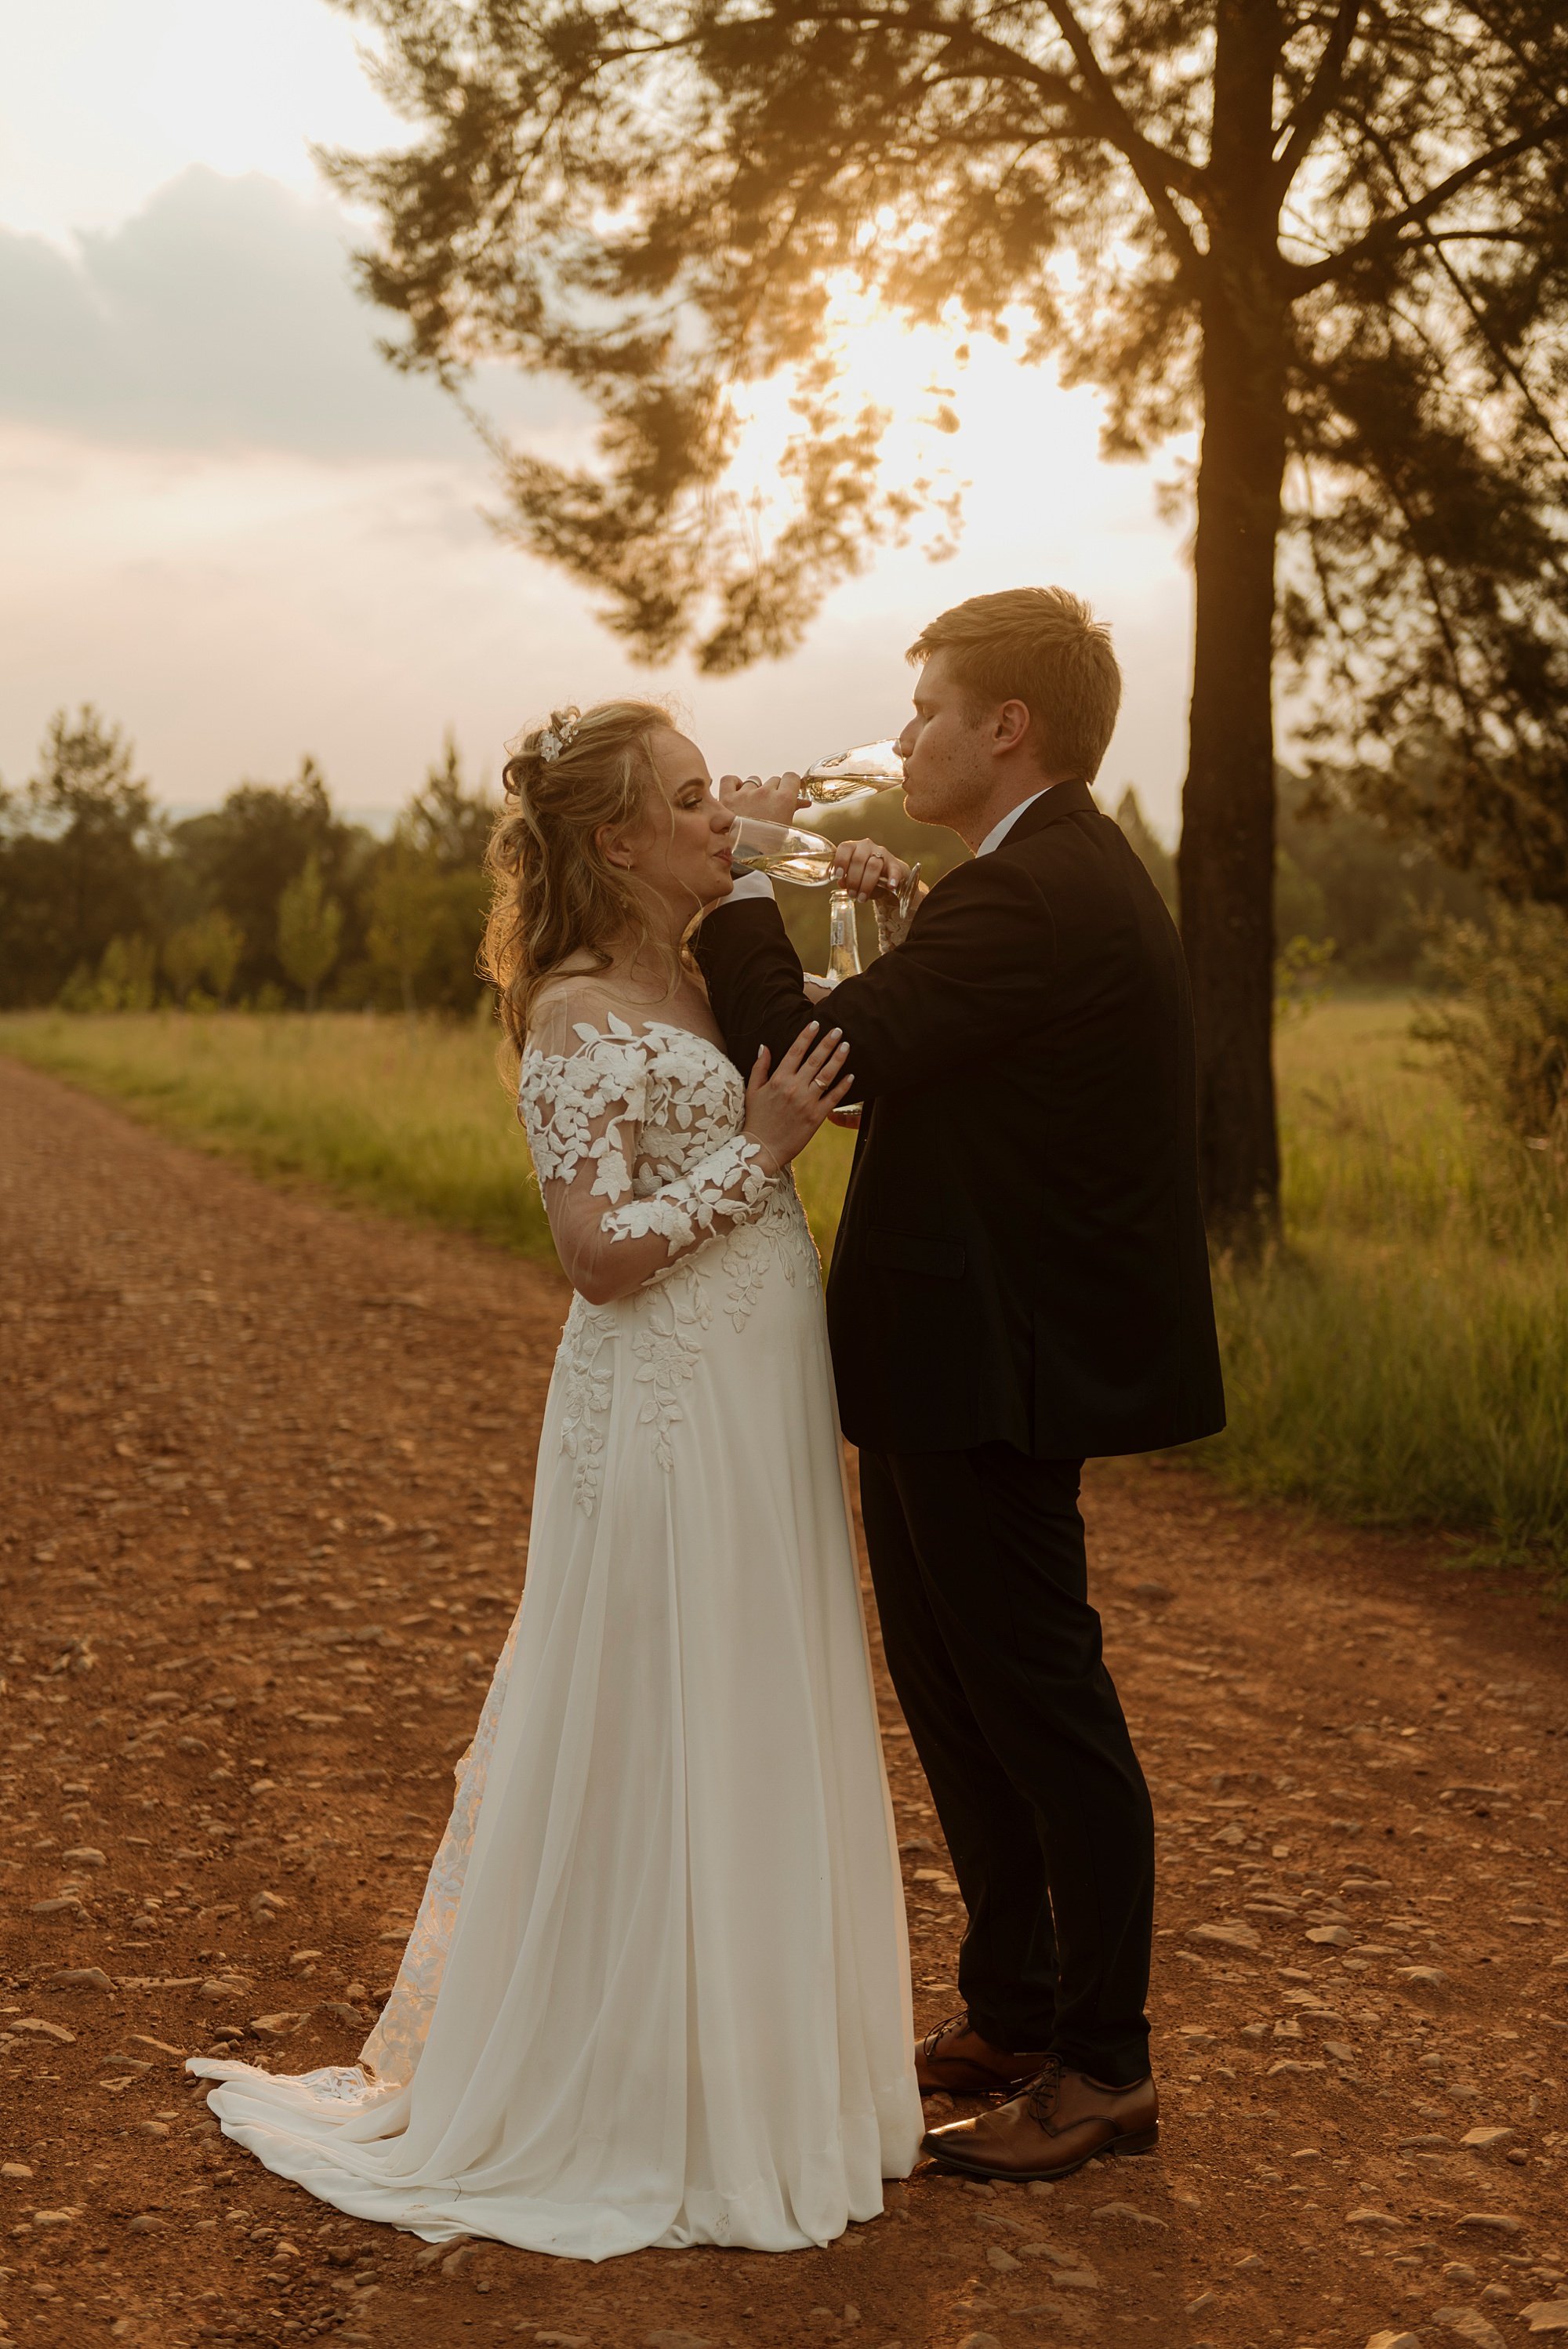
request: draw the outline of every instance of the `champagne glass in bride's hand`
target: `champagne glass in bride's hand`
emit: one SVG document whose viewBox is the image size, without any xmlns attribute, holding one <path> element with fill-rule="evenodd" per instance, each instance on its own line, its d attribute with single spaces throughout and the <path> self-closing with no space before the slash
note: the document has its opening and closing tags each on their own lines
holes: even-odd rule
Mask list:
<svg viewBox="0 0 1568 2349">
<path fill-rule="evenodd" d="M 829 886 L 834 880 L 834 843 L 815 833 L 744 814 L 734 820 L 728 837 L 731 853 L 731 870 L 737 874 L 758 872 L 803 886 Z"/>
</svg>

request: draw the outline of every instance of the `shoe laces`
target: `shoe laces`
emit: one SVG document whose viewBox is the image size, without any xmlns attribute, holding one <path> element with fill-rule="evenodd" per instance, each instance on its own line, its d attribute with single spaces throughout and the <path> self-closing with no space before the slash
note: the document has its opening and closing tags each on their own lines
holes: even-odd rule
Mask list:
<svg viewBox="0 0 1568 2349">
<path fill-rule="evenodd" d="M 938 2024 L 925 2035 L 922 2047 L 922 2053 L 928 2059 L 932 2057 L 941 2041 L 956 2031 L 968 2027 L 969 2018 L 966 2011 L 960 2011 Z"/>
<path fill-rule="evenodd" d="M 1041 2069 L 1025 2092 L 1030 2117 L 1044 2127 L 1048 2124 L 1056 2106 L 1060 2086 L 1063 2065 L 1060 2058 L 1053 2054 L 1047 2055 Z"/>
</svg>

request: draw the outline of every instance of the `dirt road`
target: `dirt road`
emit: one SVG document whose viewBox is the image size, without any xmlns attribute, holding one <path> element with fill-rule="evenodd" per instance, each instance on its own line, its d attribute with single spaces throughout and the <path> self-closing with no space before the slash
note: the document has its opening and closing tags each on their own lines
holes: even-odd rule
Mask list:
<svg viewBox="0 0 1568 2349">
<path fill-rule="evenodd" d="M 45 1079 L 0 1062 L 0 1347 L 5 1431 L 0 1537 L 0 2340 L 27 2349 L 314 2340 L 427 2349 L 520 2337 L 564 2349 L 740 2349 L 851 2338 L 863 2349 L 1026 2349 L 1061 2343 L 1362 2349 L 1373 2334 L 1487 2349 L 1568 2323 L 1567 1629 L 1522 1585 L 1446 1570 L 1442 1546 L 1375 1539 L 1226 1502 L 1199 1473 L 1140 1465 L 1096 1473 L 1089 1505 L 1109 1653 L 1154 1785 L 1163 1867 L 1153 2013 L 1166 2120 L 1162 2152 L 1044 2190 L 982 2189 L 925 2172 L 889 2190 L 886 2216 L 820 2252 L 645 2254 L 589 2269 L 485 2245 L 446 2251 L 334 2215 L 225 2146 L 179 2062 L 224 2044 L 290 2071 L 353 2058 L 394 1961 L 523 1568 L 534 1433 L 565 1294 L 554 1277 L 463 1244 L 265 1188 Z M 921 1775 L 883 1686 L 923 2023 L 950 2012 L 957 1907 Z"/>
</svg>

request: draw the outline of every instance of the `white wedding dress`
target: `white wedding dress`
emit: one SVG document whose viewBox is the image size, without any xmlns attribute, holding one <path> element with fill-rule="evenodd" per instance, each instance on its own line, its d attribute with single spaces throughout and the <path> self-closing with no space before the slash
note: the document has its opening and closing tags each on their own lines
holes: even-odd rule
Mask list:
<svg viewBox="0 0 1568 2349">
<path fill-rule="evenodd" d="M 908 2174 L 921 2137 L 902 1892 L 846 1506 L 816 1254 L 794 1189 L 742 1137 L 743 1082 L 718 1046 L 686 1029 L 623 1019 L 587 980 L 558 986 L 529 1040 L 519 1101 L 563 1264 L 590 1290 L 613 1251 L 660 1236 L 659 1271 L 616 1302 L 572 1302 L 545 1405 L 524 1599 L 500 1659 L 394 1991 L 356 2064 L 284 2078 L 233 2061 L 193 2059 L 225 2135 L 331 2205 L 439 2240 L 467 2232 L 581 2259 L 706 2242 L 778 2251 L 823 2242 L 882 2209 L 882 2179 Z"/>
</svg>

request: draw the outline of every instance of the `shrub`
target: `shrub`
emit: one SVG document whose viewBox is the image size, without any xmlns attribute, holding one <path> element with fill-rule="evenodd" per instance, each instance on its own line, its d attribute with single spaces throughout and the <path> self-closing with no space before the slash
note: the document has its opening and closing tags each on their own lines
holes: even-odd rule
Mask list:
<svg viewBox="0 0 1568 2349">
<path fill-rule="evenodd" d="M 1422 1011 L 1412 1023 L 1412 1035 L 1437 1050 L 1441 1066 L 1462 1101 L 1498 1134 L 1545 1157 L 1558 1174 L 1568 1173 L 1568 915 L 1553 905 L 1497 904 L 1489 924 L 1450 920 L 1433 924 L 1427 947 L 1431 963 L 1454 992 L 1449 999 Z"/>
</svg>

